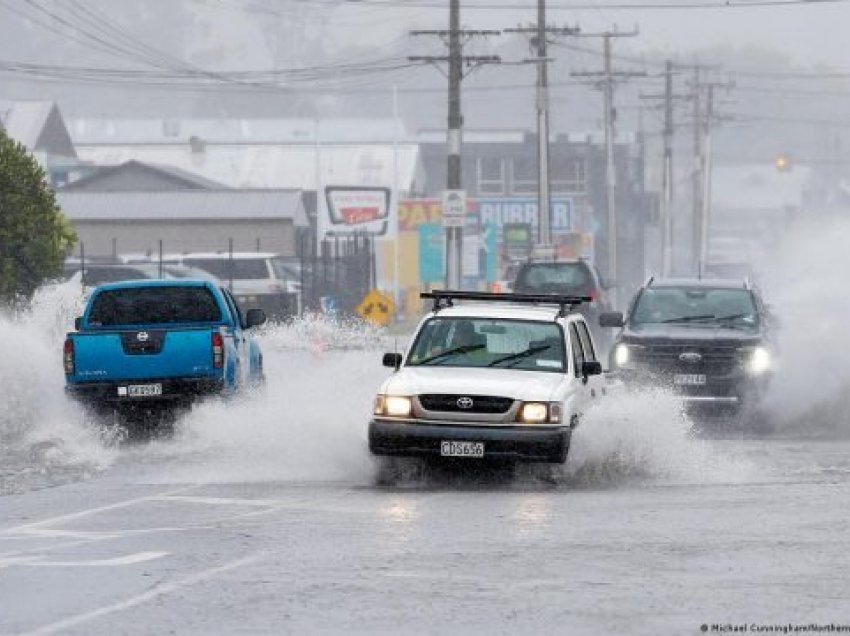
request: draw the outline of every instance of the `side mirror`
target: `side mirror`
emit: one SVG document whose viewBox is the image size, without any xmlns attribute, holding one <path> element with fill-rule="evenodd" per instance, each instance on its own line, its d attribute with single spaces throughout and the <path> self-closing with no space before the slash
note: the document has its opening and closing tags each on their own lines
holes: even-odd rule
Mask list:
<svg viewBox="0 0 850 636">
<path fill-rule="evenodd" d="M 602 363 L 598 361 L 585 361 L 582 366 L 582 375 L 585 377 L 600 375 L 603 373 Z"/>
<path fill-rule="evenodd" d="M 397 370 L 401 365 L 402 361 L 402 355 L 398 353 L 384 353 L 382 362 L 383 366 L 393 368 Z"/>
<path fill-rule="evenodd" d="M 604 312 L 599 315 L 599 326 L 607 328 L 618 328 L 623 327 L 625 323 L 623 314 L 620 312 Z"/>
<path fill-rule="evenodd" d="M 250 329 L 254 327 L 259 326 L 265 323 L 267 319 L 265 312 L 261 309 L 257 308 L 252 308 L 247 311 L 246 318 L 246 328 Z"/>
<path fill-rule="evenodd" d="M 82 323 L 82 317 L 76 317 L 74 320 L 74 328 L 77 332 L 81 329 Z"/>
</svg>

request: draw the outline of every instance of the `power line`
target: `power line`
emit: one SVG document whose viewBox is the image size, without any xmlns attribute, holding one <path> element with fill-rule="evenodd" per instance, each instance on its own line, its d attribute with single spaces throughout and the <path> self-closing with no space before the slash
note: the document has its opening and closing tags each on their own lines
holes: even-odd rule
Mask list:
<svg viewBox="0 0 850 636">
<path fill-rule="evenodd" d="M 697 0 L 690 2 L 674 0 L 670 2 L 640 2 L 636 3 L 620 2 L 605 3 L 593 2 L 551 2 L 549 8 L 555 10 L 593 10 L 597 11 L 616 10 L 678 10 L 701 9 L 739 9 L 782 6 L 831 4 L 844 3 L 849 0 Z M 358 0 L 358 4 L 365 6 L 373 6 L 403 8 L 442 8 L 446 4 L 439 0 Z M 522 10 L 531 8 L 526 4 L 485 2 L 487 3 L 468 3 L 463 7 L 468 10 Z M 302 3 L 335 5 L 339 3 L 320 0 L 302 0 Z"/>
</svg>

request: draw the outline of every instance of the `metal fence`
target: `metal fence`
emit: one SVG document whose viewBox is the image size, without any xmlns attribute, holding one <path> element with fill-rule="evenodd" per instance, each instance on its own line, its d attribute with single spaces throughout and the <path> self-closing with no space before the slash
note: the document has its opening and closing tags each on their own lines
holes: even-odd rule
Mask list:
<svg viewBox="0 0 850 636">
<path fill-rule="evenodd" d="M 351 315 L 366 295 L 375 285 L 375 247 L 373 238 L 363 235 L 352 235 L 331 238 L 316 244 L 312 237 L 304 236 L 299 243 L 301 286 L 301 304 L 303 310 L 308 311 L 332 313 L 337 312 L 344 315 Z"/>
</svg>

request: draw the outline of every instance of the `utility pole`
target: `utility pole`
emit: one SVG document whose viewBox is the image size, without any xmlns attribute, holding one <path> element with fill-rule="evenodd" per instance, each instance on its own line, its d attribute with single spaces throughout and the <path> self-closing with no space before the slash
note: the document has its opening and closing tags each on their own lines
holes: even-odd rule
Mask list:
<svg viewBox="0 0 850 636">
<path fill-rule="evenodd" d="M 461 84 L 464 76 L 463 69 L 464 64 L 474 67 L 489 63 L 500 63 L 499 56 L 463 56 L 464 40 L 476 36 L 500 35 L 500 31 L 480 31 L 460 30 L 460 0 L 450 0 L 449 30 L 426 30 L 412 31 L 410 35 L 421 35 L 438 36 L 446 42 L 448 47 L 448 56 L 410 56 L 408 61 L 414 61 L 435 63 L 448 62 L 448 99 L 447 142 L 448 148 L 446 190 L 462 190 L 461 154 L 463 122 L 461 96 Z M 450 289 L 461 289 L 462 283 L 463 227 L 446 226 L 445 230 L 446 234 L 446 287 Z"/>
<path fill-rule="evenodd" d="M 673 227 L 672 211 L 673 191 L 673 135 L 674 131 L 673 116 L 673 67 L 672 60 L 667 60 L 665 67 L 664 119 L 663 139 L 664 141 L 663 160 L 662 197 L 662 271 L 664 276 L 670 276 L 672 269 L 672 249 Z"/>
<path fill-rule="evenodd" d="M 688 96 L 673 94 L 673 80 L 674 66 L 672 61 L 668 60 L 665 65 L 664 77 L 665 83 L 664 93 L 657 95 L 641 95 L 641 99 L 660 100 L 664 113 L 663 137 L 662 174 L 662 190 L 660 222 L 661 269 L 664 276 L 668 276 L 672 273 L 673 251 L 673 151 L 674 119 L 674 104 L 676 100 L 687 99 Z"/>
<path fill-rule="evenodd" d="M 707 263 L 708 249 L 708 237 L 711 207 L 712 153 L 712 139 L 711 132 L 714 114 L 714 84 L 709 84 L 707 88 L 706 113 L 704 127 L 705 153 L 703 161 L 703 193 L 698 227 L 699 233 L 698 270 L 698 275 L 702 276 Z"/>
<path fill-rule="evenodd" d="M 616 285 L 619 280 L 618 257 L 618 217 L 616 199 L 616 171 L 614 157 L 614 146 L 616 138 L 616 110 L 614 106 L 614 90 L 616 81 L 636 77 L 646 76 L 646 72 L 635 72 L 613 71 L 612 66 L 612 39 L 619 37 L 633 37 L 638 35 L 637 29 L 629 32 L 608 31 L 597 34 L 583 34 L 582 37 L 601 37 L 603 41 L 603 52 L 604 62 L 602 71 L 570 73 L 575 77 L 597 77 L 601 79 L 598 85 L 603 91 L 604 103 L 606 208 L 607 224 L 607 275 L 609 282 Z"/>
<path fill-rule="evenodd" d="M 719 116 L 715 111 L 715 88 L 724 88 L 728 90 L 734 88 L 734 82 L 707 82 L 706 87 L 706 113 L 702 121 L 703 145 L 703 156 L 701 180 L 702 184 L 702 191 L 701 206 L 698 226 L 699 232 L 697 269 L 699 276 L 704 272 L 707 264 L 710 222 L 711 218 L 712 198 L 713 145 L 712 132 L 714 125 L 729 117 Z"/>
<path fill-rule="evenodd" d="M 538 148 L 538 227 L 537 250 L 540 255 L 554 255 L 554 247 L 552 235 L 552 221 L 549 158 L 549 98 L 548 75 L 547 38 L 548 34 L 574 35 L 579 32 L 579 28 L 551 28 L 546 25 L 546 0 L 537 0 L 537 24 L 531 28 L 504 29 L 506 33 L 519 33 L 530 34 L 536 49 L 536 59 L 530 60 L 537 65 L 536 117 Z"/>
<path fill-rule="evenodd" d="M 448 111 L 447 141 L 448 146 L 446 190 L 462 190 L 461 146 L 462 142 L 462 119 L 461 96 L 462 67 L 463 61 L 460 28 L 460 0 L 451 0 L 450 7 Z M 463 227 L 446 227 L 446 286 L 450 289 L 460 289 L 462 278 Z"/>
<path fill-rule="evenodd" d="M 537 95 L 536 100 L 538 147 L 538 212 L 539 216 L 538 233 L 538 244 L 542 250 L 550 250 L 553 244 L 552 238 L 551 197 L 549 180 L 550 176 L 549 165 L 549 109 L 546 8 L 545 0 L 538 0 L 537 21 Z"/>
<path fill-rule="evenodd" d="M 692 178 L 692 196 L 693 200 L 692 229 L 692 259 L 695 271 L 701 275 L 702 262 L 701 258 L 702 242 L 702 231 L 701 227 L 703 211 L 702 195 L 703 191 L 703 174 L 705 170 L 705 160 L 702 149 L 702 139 L 703 135 L 701 107 L 702 103 L 701 94 L 702 89 L 700 76 L 701 68 L 698 64 L 693 67 L 694 74 L 693 81 L 693 148 L 694 166 Z"/>
</svg>

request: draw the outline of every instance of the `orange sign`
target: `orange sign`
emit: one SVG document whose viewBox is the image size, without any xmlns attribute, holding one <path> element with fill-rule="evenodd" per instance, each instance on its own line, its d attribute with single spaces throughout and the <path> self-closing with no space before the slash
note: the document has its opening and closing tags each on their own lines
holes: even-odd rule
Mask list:
<svg viewBox="0 0 850 636">
<path fill-rule="evenodd" d="M 441 199 L 410 199 L 398 201 L 399 231 L 416 231 L 422 224 L 436 224 L 441 225 L 443 220 Z M 469 220 L 469 215 L 477 212 L 478 208 L 477 201 L 470 199 L 466 199 L 467 220 Z"/>
<path fill-rule="evenodd" d="M 442 205 L 440 199 L 415 199 L 411 200 L 403 200 L 398 202 L 399 226 L 399 231 L 415 231 L 420 226 L 424 224 L 441 224 L 442 220 Z"/>
</svg>

